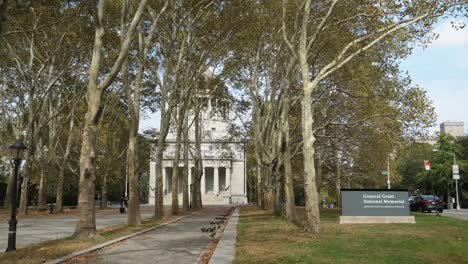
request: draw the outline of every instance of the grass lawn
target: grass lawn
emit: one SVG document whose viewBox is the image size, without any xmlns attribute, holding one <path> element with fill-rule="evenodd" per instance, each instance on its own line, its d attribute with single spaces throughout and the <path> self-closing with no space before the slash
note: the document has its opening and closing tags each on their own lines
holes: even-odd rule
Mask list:
<svg viewBox="0 0 468 264">
<path fill-rule="evenodd" d="M 171 216 L 168 210 L 162 220 L 156 220 L 150 219 L 142 221 L 142 225 L 135 227 L 129 227 L 126 225 L 119 225 L 99 230 L 98 231 L 98 235 L 93 238 L 80 240 L 73 239 L 69 237 L 61 239 L 53 240 L 20 248 L 16 252 L 4 253 L 0 253 L 0 263 L 31 264 L 42 263 L 73 253 L 116 238 L 128 235 L 149 228 L 157 226 L 162 223 L 166 222 L 179 216 Z"/>
<path fill-rule="evenodd" d="M 468 263 L 468 221 L 444 217 L 438 217 L 433 214 L 415 213 L 416 219 L 416 224 L 368 224 L 340 225 L 336 222 L 341 211 L 334 209 L 325 209 L 321 211 L 321 233 L 317 235 L 305 233 L 301 228 L 288 222 L 282 217 L 276 217 L 255 207 L 242 208 L 238 228 L 238 240 L 236 246 L 236 254 L 234 263 L 362 263 L 409 263 L 413 264 L 422 263 L 436 263 L 453 264 Z M 303 217 L 303 211 L 299 211 L 299 215 Z"/>
</svg>

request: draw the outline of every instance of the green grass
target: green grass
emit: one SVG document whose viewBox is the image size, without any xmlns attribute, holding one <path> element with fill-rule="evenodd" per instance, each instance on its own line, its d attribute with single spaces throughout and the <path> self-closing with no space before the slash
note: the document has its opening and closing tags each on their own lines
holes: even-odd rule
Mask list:
<svg viewBox="0 0 468 264">
<path fill-rule="evenodd" d="M 316 235 L 303 232 L 301 228 L 288 222 L 282 217 L 275 217 L 264 211 L 253 207 L 242 209 L 238 229 L 239 233 L 236 248 L 235 263 L 380 263 L 409 263 L 413 264 L 424 263 L 468 263 L 468 221 L 461 220 L 427 214 L 416 213 L 416 224 L 370 224 L 338 225 L 337 220 L 340 210 L 328 209 L 321 211 L 321 233 Z M 303 218 L 303 212 L 299 211 L 300 215 Z"/>
</svg>

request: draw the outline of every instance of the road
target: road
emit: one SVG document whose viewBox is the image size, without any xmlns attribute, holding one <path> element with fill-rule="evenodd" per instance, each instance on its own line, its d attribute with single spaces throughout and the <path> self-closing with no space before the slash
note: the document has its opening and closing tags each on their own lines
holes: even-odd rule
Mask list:
<svg viewBox="0 0 468 264">
<path fill-rule="evenodd" d="M 36 243 L 42 242 L 48 240 L 57 239 L 73 235 L 76 222 L 76 216 L 73 214 L 62 214 L 60 215 L 56 215 L 44 216 L 33 218 L 18 219 L 17 230 L 17 248 Z M 115 210 L 97 211 L 96 216 L 96 224 L 98 229 L 121 224 L 125 224 L 127 220 L 127 214 L 120 214 L 116 208 Z M 8 218 L 2 217 L 0 223 L 0 250 L 5 249 L 7 246 L 8 228 Z M 148 208 L 142 211 L 142 218 L 151 217 L 153 214 L 151 209 Z"/>
</svg>

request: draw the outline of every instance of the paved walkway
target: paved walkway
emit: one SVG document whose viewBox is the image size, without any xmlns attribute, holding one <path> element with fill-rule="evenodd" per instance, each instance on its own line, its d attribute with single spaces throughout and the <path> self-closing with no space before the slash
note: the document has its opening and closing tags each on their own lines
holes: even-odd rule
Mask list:
<svg viewBox="0 0 468 264">
<path fill-rule="evenodd" d="M 136 263 L 143 264 L 148 263 L 155 264 L 153 263 L 183 264 L 188 263 L 192 264 L 196 262 L 201 253 L 211 242 L 209 234 L 201 232 L 201 227 L 207 226 L 219 213 L 223 211 L 228 207 L 212 207 L 179 221 L 132 238 L 90 254 L 68 262 L 66 263 L 93 263 L 102 264 L 106 263 L 113 264 Z"/>
<path fill-rule="evenodd" d="M 468 209 L 461 209 L 459 210 L 451 209 L 449 210 L 444 210 L 442 214 L 443 216 L 447 216 L 460 219 L 467 220 L 468 220 Z"/>
<path fill-rule="evenodd" d="M 210 260 L 209 264 L 229 264 L 233 262 L 235 254 L 235 244 L 237 240 L 237 227 L 240 209 L 236 208 L 225 230 L 223 235 L 216 248 L 216 250 Z"/>
<path fill-rule="evenodd" d="M 68 215 L 52 215 L 48 217 L 43 216 L 35 218 L 18 219 L 17 230 L 17 248 L 24 247 L 24 246 L 49 240 L 57 239 L 73 235 L 76 220 L 76 216 L 72 214 Z M 124 224 L 127 222 L 127 214 L 120 214 L 116 208 L 115 211 L 98 211 L 96 214 L 96 224 L 98 229 L 115 225 Z M 8 219 L 3 219 L 0 223 L 0 252 L 7 247 L 8 227 Z M 142 218 L 152 217 L 153 213 L 152 210 L 142 210 Z"/>
</svg>

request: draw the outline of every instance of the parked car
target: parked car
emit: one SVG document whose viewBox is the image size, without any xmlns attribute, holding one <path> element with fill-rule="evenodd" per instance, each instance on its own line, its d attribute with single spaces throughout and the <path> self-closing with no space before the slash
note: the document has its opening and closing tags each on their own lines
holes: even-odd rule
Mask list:
<svg viewBox="0 0 468 264">
<path fill-rule="evenodd" d="M 415 197 L 410 203 L 410 211 L 430 212 L 437 209 L 439 213 L 440 212 L 443 212 L 445 205 L 444 201 L 439 198 L 439 197 L 432 195 L 422 195 Z"/>
</svg>

